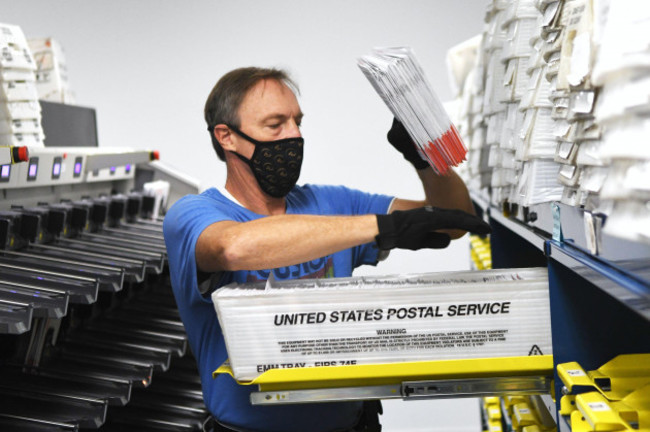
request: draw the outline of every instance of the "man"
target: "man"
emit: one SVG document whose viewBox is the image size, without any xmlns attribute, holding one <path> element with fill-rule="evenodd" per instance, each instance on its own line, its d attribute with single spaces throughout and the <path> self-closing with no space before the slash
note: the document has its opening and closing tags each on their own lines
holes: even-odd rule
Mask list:
<svg viewBox="0 0 650 432">
<path fill-rule="evenodd" d="M 218 422 L 217 430 L 304 432 L 361 430 L 362 404 L 355 402 L 253 407 L 249 400 L 251 386 L 237 385 L 230 376 L 220 376 L 213 380 L 210 374 L 228 358 L 224 341 L 210 297 L 211 291 L 228 283 L 264 280 L 273 272 L 276 279 L 350 276 L 354 268 L 363 264 L 376 264 L 381 252 L 397 247 L 416 250 L 425 247 L 446 247 L 451 237 L 460 237 L 467 229 L 484 234 L 490 229 L 475 215 L 464 184 L 455 174 L 437 176 L 420 157 L 401 124 L 395 122 L 388 138 L 417 169 L 425 190 L 426 201 L 412 201 L 365 193 L 339 186 L 295 185 L 300 172 L 304 142 L 299 129 L 303 115 L 293 90 L 295 86 L 285 72 L 275 69 L 241 68 L 224 75 L 214 87 L 205 104 L 205 117 L 215 150 L 227 167 L 225 190 L 210 189 L 199 195 L 183 197 L 166 214 L 164 226 L 173 290 L 201 376 L 205 403 Z M 424 206 L 432 206 L 459 210 L 445 210 Z"/>
</svg>

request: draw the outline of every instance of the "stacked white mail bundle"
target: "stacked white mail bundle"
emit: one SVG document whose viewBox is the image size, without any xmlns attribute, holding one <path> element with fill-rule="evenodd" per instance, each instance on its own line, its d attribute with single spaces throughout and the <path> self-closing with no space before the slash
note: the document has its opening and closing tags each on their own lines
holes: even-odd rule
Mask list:
<svg viewBox="0 0 650 432">
<path fill-rule="evenodd" d="M 474 86 L 465 86 L 464 91 L 473 91 L 473 101 L 482 100 L 481 111 L 470 105 L 461 114 L 471 126 L 469 164 L 466 180 L 472 189 L 496 205 L 512 201 L 525 206 L 542 202 L 560 200 L 565 204 L 583 207 L 590 212 L 608 215 L 604 226 L 605 232 L 636 241 L 650 242 L 650 148 L 647 144 L 650 130 L 650 3 L 631 0 L 547 0 L 502 2 L 494 0 L 488 2 L 483 41 L 478 51 Z M 531 3 L 538 8 L 537 31 L 530 39 L 530 54 L 527 60 L 528 82 L 520 96 L 521 59 L 525 57 L 525 45 L 518 32 L 529 36 L 533 17 Z M 518 99 L 518 110 L 513 109 Z"/>
<path fill-rule="evenodd" d="M 372 53 L 358 59 L 358 66 L 396 118 L 401 121 L 410 136 L 417 146 L 420 154 L 438 174 L 444 174 L 453 166 L 457 166 L 466 159 L 467 150 L 455 126 L 451 121 L 444 107 L 426 78 L 425 74 L 411 49 L 407 47 L 374 49 Z"/>
<path fill-rule="evenodd" d="M 70 104 L 75 102 L 75 98 L 70 88 L 69 83 L 67 67 L 63 49 L 57 41 L 51 38 L 36 38 L 29 39 L 28 43 L 37 65 L 36 78 L 36 84 L 39 96 L 39 99 L 54 102 Z"/>
<path fill-rule="evenodd" d="M 503 149 L 500 145 L 507 116 L 507 105 L 503 102 L 517 90 L 517 74 L 513 73 L 511 84 L 507 89 L 504 85 L 507 64 L 502 60 L 506 45 L 512 54 L 518 46 L 514 33 L 508 40 L 508 28 L 505 24 L 507 18 L 515 13 L 510 2 L 503 0 L 490 0 L 488 4 L 485 29 L 479 37 L 473 72 L 467 75 L 461 94 L 457 96 L 465 102 L 460 105 L 459 118 L 469 126 L 461 132 L 469 146 L 467 169 L 459 172 L 472 190 L 486 201 L 494 196 L 493 190 L 504 190 L 509 191 L 513 183 L 514 167 L 512 163 L 512 151 Z M 458 52 L 462 53 L 462 49 L 468 42 L 464 42 L 450 50 L 448 59 L 456 57 Z M 501 171 L 494 173 L 494 167 Z M 502 187 L 493 188 L 494 184 Z M 454 63 L 449 62 L 451 68 Z"/>
<path fill-rule="evenodd" d="M 598 10 L 602 18 L 597 21 L 599 48 L 597 60 L 592 75 L 593 82 L 601 87 L 595 111 L 596 119 L 603 129 L 602 144 L 597 150 L 600 158 L 608 162 L 608 168 L 602 188 L 600 210 L 609 214 L 604 226 L 605 232 L 621 237 L 650 244 L 650 146 L 648 142 L 650 135 L 650 34 L 648 30 L 650 23 L 650 3 L 626 0 L 604 2 L 600 0 Z"/>
<path fill-rule="evenodd" d="M 482 125 L 482 88 L 478 88 L 476 76 L 478 72 L 477 66 L 481 51 L 482 36 L 478 35 L 450 49 L 447 55 L 447 63 L 454 96 L 454 112 L 449 111 L 452 122 L 456 125 L 459 132 L 463 137 L 468 149 L 468 163 L 460 164 L 456 171 L 460 175 L 467 180 L 467 186 L 477 191 L 481 188 L 480 177 L 479 153 L 485 140 L 485 129 Z"/>
<path fill-rule="evenodd" d="M 586 207 L 591 210 L 597 206 L 605 168 L 605 162 L 597 156 L 597 150 L 600 144 L 600 129 L 594 119 L 593 113 L 594 103 L 598 90 L 592 83 L 591 74 L 596 53 L 597 41 L 594 32 L 595 13 L 593 0 L 567 0 L 561 8 L 562 40 L 557 69 L 556 88 L 552 96 L 555 102 L 554 115 L 557 121 L 555 131 L 558 142 L 555 158 L 562 165 L 558 178 L 565 187 L 563 193 L 562 200 L 565 204 Z"/>
<path fill-rule="evenodd" d="M 552 353 L 547 269 L 513 269 L 438 273 L 377 277 L 359 277 L 268 282 L 265 289 L 258 284 L 226 286 L 214 292 L 212 298 L 225 339 L 231 365 L 235 378 L 241 381 L 252 380 L 268 369 L 322 366 L 354 365 L 459 359 L 514 357 Z"/>
<path fill-rule="evenodd" d="M 43 130 L 41 124 L 41 112 L 35 82 L 35 75 L 36 65 L 22 30 L 16 25 L 0 24 L 0 48 L 2 52 L 0 59 L 0 146 L 17 146 L 42 147 L 44 138 Z"/>
<path fill-rule="evenodd" d="M 552 105 L 549 98 L 553 87 L 547 77 L 547 66 L 544 60 L 545 49 L 548 44 L 541 30 L 548 17 L 544 15 L 547 6 L 531 0 L 519 0 L 520 4 L 525 4 L 528 19 L 520 21 L 526 24 L 527 55 L 525 88 L 521 96 L 516 102 L 516 114 L 519 118 L 511 132 L 515 146 L 515 159 L 520 162 L 516 186 L 509 198 L 510 202 L 526 206 L 558 199 L 561 191 L 556 179 L 558 167 L 552 161 L 556 145 L 553 133 Z"/>
<path fill-rule="evenodd" d="M 481 48 L 479 68 L 480 72 L 476 78 L 479 82 L 476 87 L 483 89 L 482 108 L 483 121 L 481 125 L 485 139 L 482 150 L 471 156 L 479 158 L 479 170 L 481 186 L 487 190 L 509 190 L 512 183 L 511 179 L 514 172 L 496 165 L 503 155 L 499 150 L 502 136 L 502 132 L 507 116 L 507 106 L 503 103 L 507 98 L 507 88 L 503 85 L 506 73 L 506 63 L 502 61 L 504 49 L 507 42 L 508 29 L 505 25 L 509 9 L 509 2 L 493 1 L 486 15 L 486 25 L 483 37 L 484 42 Z M 491 194 L 490 199 L 495 195 Z"/>
<path fill-rule="evenodd" d="M 545 17 L 538 0 L 517 0 L 508 2 L 490 2 L 486 16 L 486 26 L 479 52 L 475 85 L 468 88 L 483 99 L 482 113 L 466 111 L 462 113 L 473 126 L 472 136 L 464 138 L 470 141 L 469 170 L 466 180 L 473 189 L 478 183 L 492 204 L 499 206 L 505 202 L 529 205 L 561 198 L 562 187 L 557 181 L 558 166 L 552 171 L 556 142 L 553 134 L 552 103 L 549 98 L 552 90 L 550 81 L 546 77 L 547 65 L 543 58 L 544 41 L 541 36 L 541 30 Z M 525 168 L 531 162 L 531 167 Z"/>
</svg>

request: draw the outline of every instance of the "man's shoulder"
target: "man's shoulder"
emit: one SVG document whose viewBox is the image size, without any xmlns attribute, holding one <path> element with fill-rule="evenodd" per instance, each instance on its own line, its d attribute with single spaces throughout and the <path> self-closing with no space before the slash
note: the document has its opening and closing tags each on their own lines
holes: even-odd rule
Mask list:
<svg viewBox="0 0 650 432">
<path fill-rule="evenodd" d="M 291 212 L 302 213 L 327 214 L 352 214 L 365 209 L 365 206 L 358 204 L 370 200 L 370 195 L 355 189 L 340 185 L 309 184 L 294 187 L 291 193 L 287 198 L 288 208 Z"/>
<path fill-rule="evenodd" d="M 342 185 L 314 184 L 307 183 L 307 184 L 296 186 L 292 192 L 297 194 L 308 195 L 320 196 L 325 195 L 338 195 L 348 193 L 355 190 Z"/>
<path fill-rule="evenodd" d="M 295 188 L 292 192 L 294 194 L 290 202 L 297 207 L 309 208 L 315 205 L 323 214 L 352 214 L 385 213 L 392 202 L 393 197 L 386 195 L 366 192 L 356 189 L 341 185 L 306 184 Z"/>
<path fill-rule="evenodd" d="M 215 211 L 223 212 L 227 212 L 232 203 L 215 188 L 211 188 L 206 190 L 199 194 L 186 195 L 177 200 L 170 208 L 164 218 L 175 220 L 179 218 L 182 219 L 189 217 L 194 218 L 199 214 L 203 214 L 207 215 Z"/>
<path fill-rule="evenodd" d="M 179 206 L 195 204 L 202 203 L 209 203 L 222 202 L 227 203 L 228 201 L 218 189 L 214 188 L 209 188 L 199 194 L 191 194 L 183 196 L 179 200 L 175 202 L 173 206 Z"/>
<path fill-rule="evenodd" d="M 342 185 L 322 184 L 306 184 L 304 185 L 295 187 L 292 192 L 298 197 L 303 197 L 307 199 L 313 199 L 318 201 L 327 200 L 332 200 L 336 202 L 341 201 L 350 201 L 363 200 L 383 197 L 383 195 L 368 192 Z"/>
<path fill-rule="evenodd" d="M 224 220 L 246 221 L 250 219 L 248 211 L 237 205 L 227 198 L 216 189 L 212 188 L 198 194 L 186 195 L 174 203 L 166 213 L 163 224 L 163 230 L 168 236 L 181 235 L 186 235 L 189 231 L 196 232 L 201 232 L 210 224 Z"/>
</svg>

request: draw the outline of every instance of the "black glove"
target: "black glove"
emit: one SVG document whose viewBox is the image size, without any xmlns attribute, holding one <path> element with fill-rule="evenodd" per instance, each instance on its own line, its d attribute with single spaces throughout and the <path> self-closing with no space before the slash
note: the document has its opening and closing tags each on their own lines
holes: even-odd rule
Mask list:
<svg viewBox="0 0 650 432">
<path fill-rule="evenodd" d="M 396 248 L 415 250 L 423 248 L 445 248 L 450 242 L 450 238 L 447 234 L 436 232 L 434 230 L 449 229 L 458 229 L 483 235 L 488 234 L 491 230 L 488 224 L 478 217 L 459 210 L 449 210 L 428 206 L 404 211 L 395 211 L 389 214 L 377 215 L 377 220 L 379 232 L 375 239 L 379 249 L 386 250 Z"/>
<path fill-rule="evenodd" d="M 412 140 L 408 133 L 400 121 L 394 118 L 392 126 L 387 135 L 388 140 L 397 150 L 403 154 L 404 158 L 408 161 L 418 170 L 426 168 L 430 166 L 428 162 L 422 159 L 418 152 L 416 145 Z"/>
</svg>

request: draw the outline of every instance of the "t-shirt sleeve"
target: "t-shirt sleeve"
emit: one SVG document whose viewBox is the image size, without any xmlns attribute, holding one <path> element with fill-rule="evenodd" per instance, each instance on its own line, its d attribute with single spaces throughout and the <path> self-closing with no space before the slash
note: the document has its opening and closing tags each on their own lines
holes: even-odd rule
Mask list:
<svg viewBox="0 0 650 432">
<path fill-rule="evenodd" d="M 195 255 L 195 247 L 200 234 L 210 225 L 217 222 L 232 218 L 208 199 L 199 195 L 185 196 L 173 205 L 164 217 L 163 230 L 172 280 L 172 286 L 177 290 L 183 290 L 185 295 L 194 295 L 199 292 L 197 277 L 197 270 Z"/>
<path fill-rule="evenodd" d="M 386 214 L 389 210 L 391 203 L 395 198 L 387 195 L 369 193 L 341 186 L 318 186 L 319 193 L 323 194 L 329 204 L 332 214 L 362 215 L 367 214 Z M 376 265 L 378 261 L 378 255 L 379 251 L 374 241 L 369 243 L 353 248 L 353 266 L 357 267 L 364 264 Z"/>
</svg>

